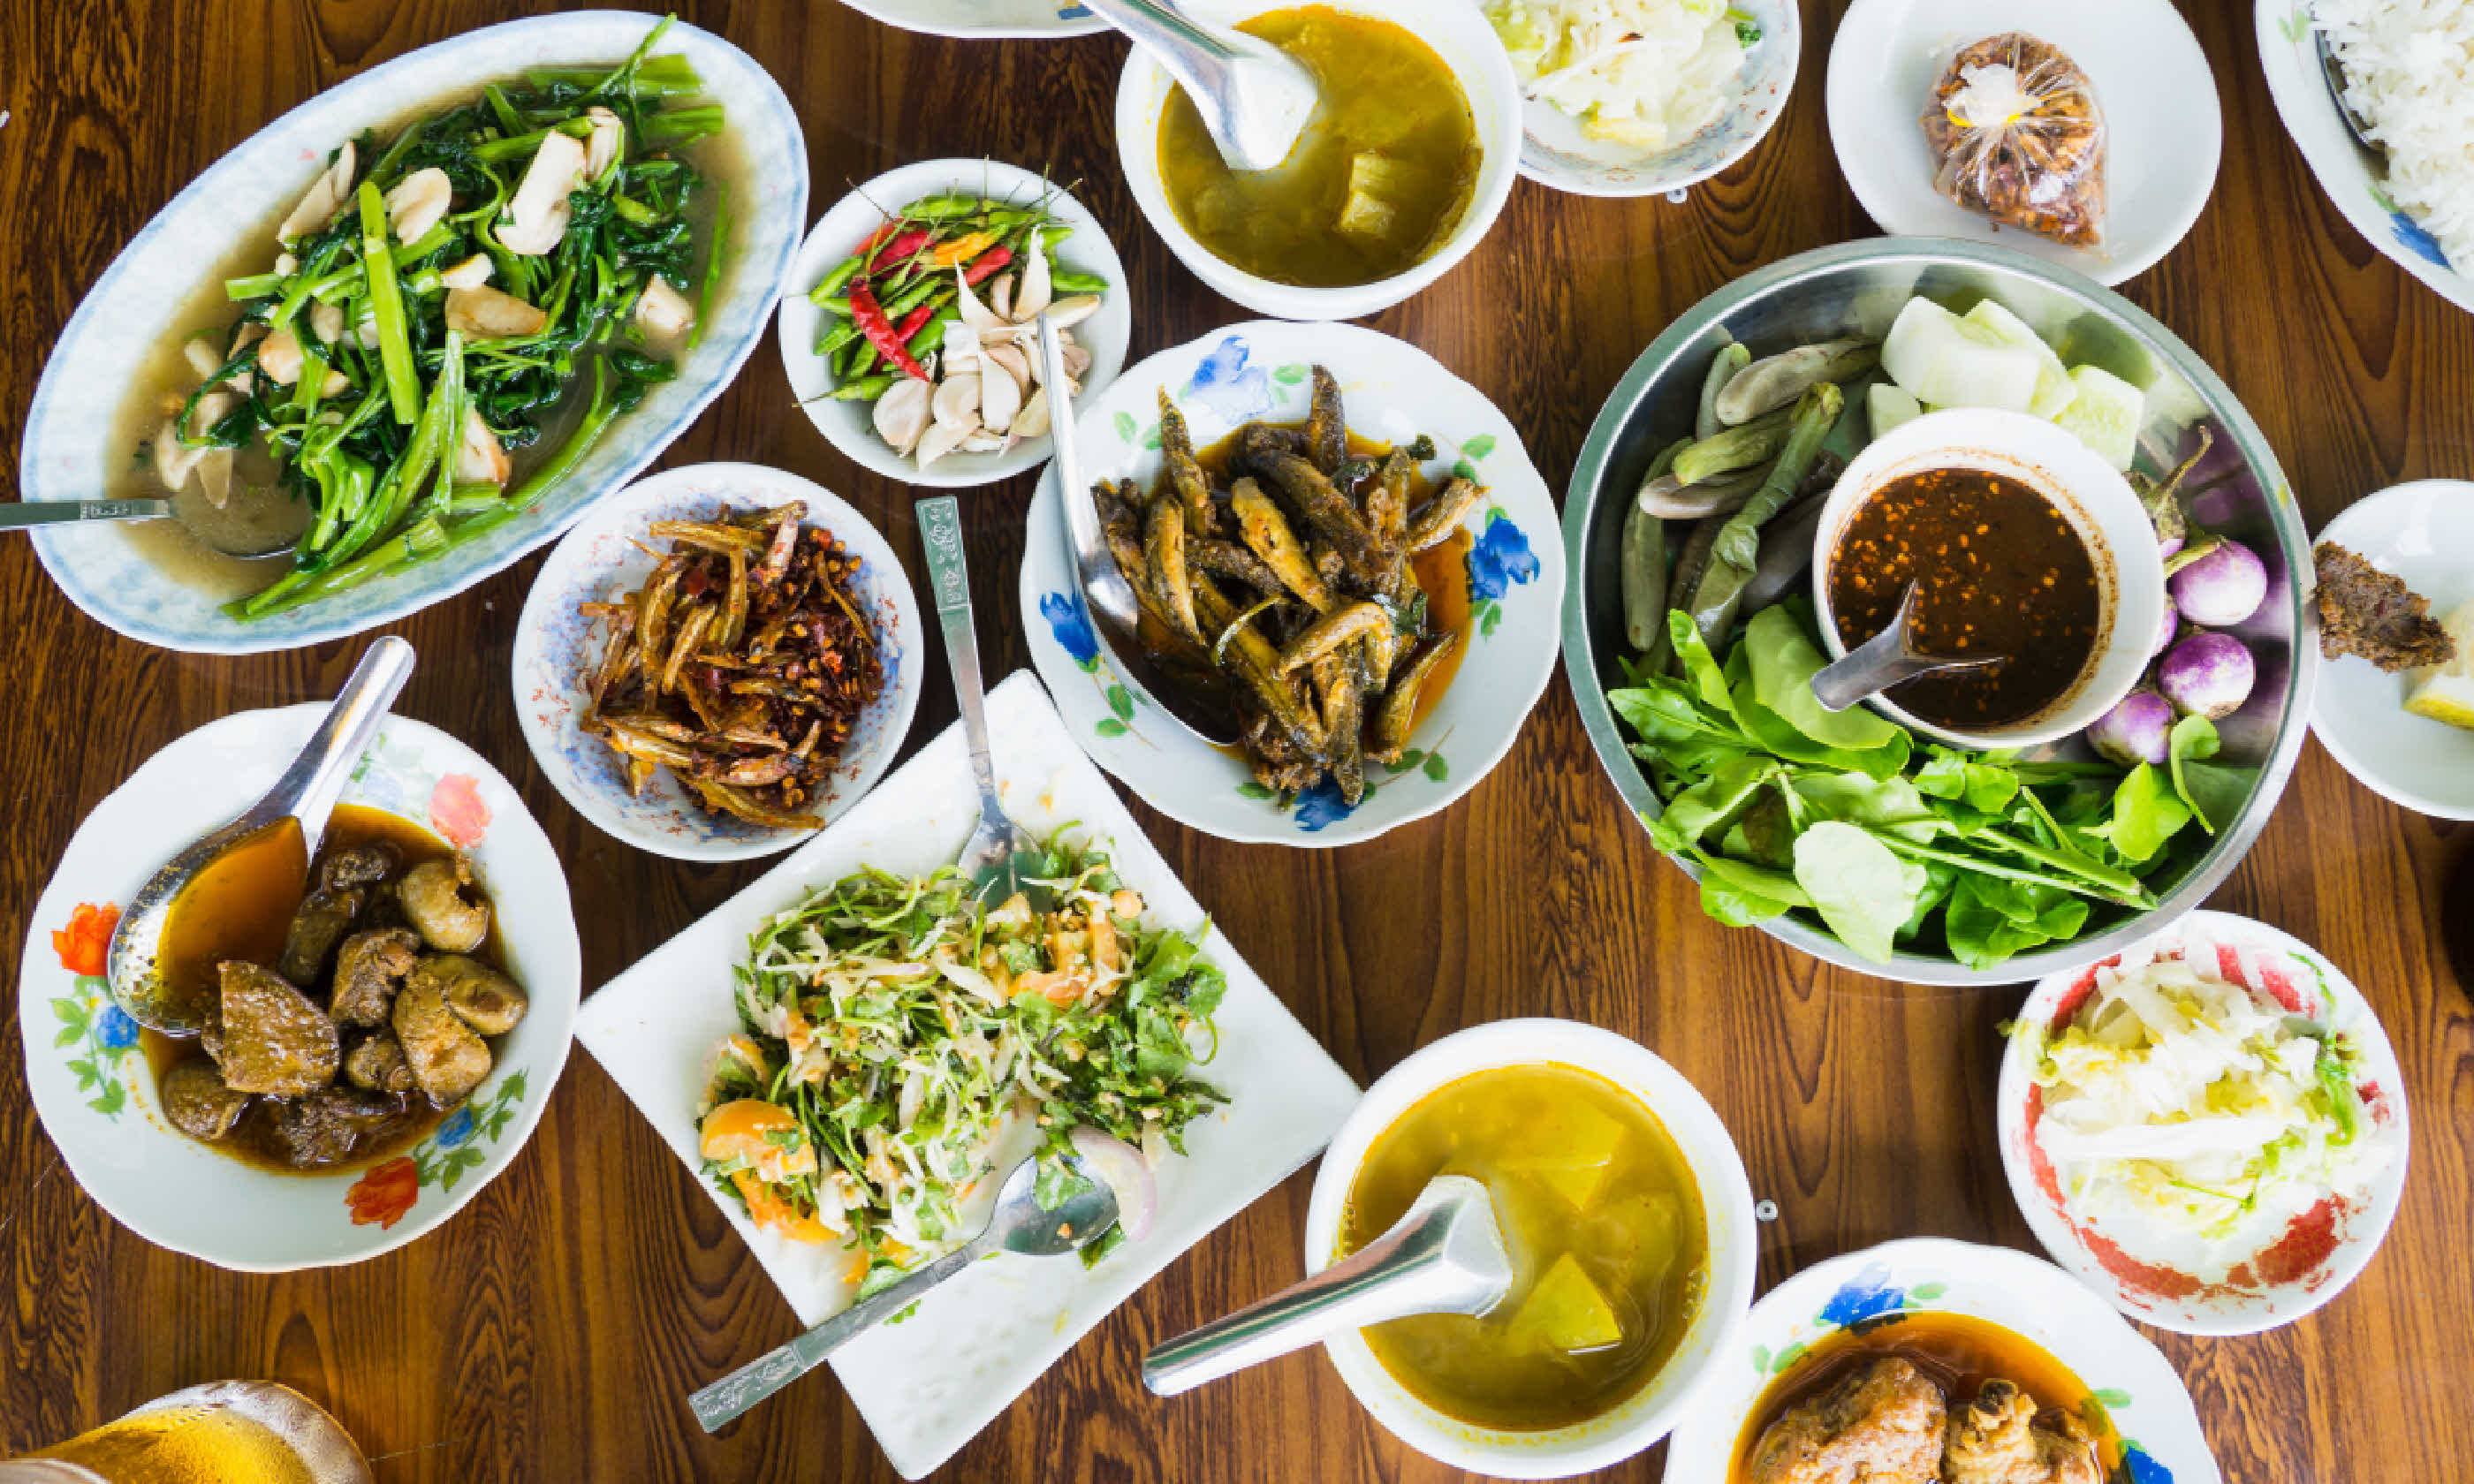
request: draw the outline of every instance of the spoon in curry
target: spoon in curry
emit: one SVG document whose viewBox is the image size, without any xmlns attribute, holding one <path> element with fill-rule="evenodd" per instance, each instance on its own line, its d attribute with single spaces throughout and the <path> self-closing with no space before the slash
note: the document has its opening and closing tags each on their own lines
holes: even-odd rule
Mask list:
<svg viewBox="0 0 2474 1484">
<path fill-rule="evenodd" d="M 1141 639 L 1141 601 L 1113 555 L 1079 466 L 1077 429 L 1060 346 L 1054 327 L 1044 315 L 1038 323 L 1044 382 L 1055 399 L 1051 431 L 1057 497 L 1065 513 L 1078 586 L 1092 620 L 1092 633 L 1128 691 L 1214 747 L 1226 747 L 1239 740 L 1239 728 L 1228 686 L 1216 669 L 1194 667 L 1171 673 Z"/>
<path fill-rule="evenodd" d="M 107 972 L 110 993 L 120 1008 L 143 1025 L 172 1037 L 196 1037 L 204 1024 L 196 1007 L 182 1001 L 158 970 L 156 958 L 171 910 L 184 889 L 234 847 L 287 819 L 298 821 L 304 863 L 315 855 L 327 823 L 349 777 L 411 673 L 416 656 L 407 641 L 390 634 L 370 646 L 308 741 L 273 787 L 237 819 L 182 850 L 154 874 L 122 915 L 109 945 Z"/>
<path fill-rule="evenodd" d="M 1153 56 L 1188 95 L 1230 170 L 1270 171 L 1286 161 L 1318 105 L 1321 91 L 1312 74 L 1291 57 L 1244 33 L 1201 25 L 1178 11 L 1173 0 L 1083 0 L 1087 8 Z"/>
<path fill-rule="evenodd" d="M 690 1398 L 696 1418 L 707 1432 L 715 1431 L 818 1365 L 836 1350 L 917 1301 L 926 1292 L 981 1258 L 1001 1251 L 1034 1257 L 1054 1257 L 1075 1252 L 1109 1230 L 1119 1218 L 1116 1195 L 1104 1182 L 1086 1176 L 1081 1188 L 1064 1192 L 1053 1207 L 1042 1207 L 1037 1192 L 1038 1159 L 1019 1163 L 1003 1182 L 988 1225 L 974 1239 L 873 1294 Z"/>
</svg>

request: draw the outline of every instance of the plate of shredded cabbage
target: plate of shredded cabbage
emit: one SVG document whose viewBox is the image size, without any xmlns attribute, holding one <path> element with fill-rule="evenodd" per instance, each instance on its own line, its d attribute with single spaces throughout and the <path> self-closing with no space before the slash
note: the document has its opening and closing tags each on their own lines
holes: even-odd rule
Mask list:
<svg viewBox="0 0 2474 1484">
<path fill-rule="evenodd" d="M 1785 0 L 1479 0 L 1510 54 L 1525 98 L 1521 175 L 1552 188 L 1581 195 L 1628 197 L 1677 192 L 1727 167 L 1756 145 L 1774 122 L 1792 89 L 1801 39 L 1799 11 Z"/>
<path fill-rule="evenodd" d="M 2137 1318 L 2186 1333 L 2243 1333 L 2284 1325 L 2327 1302 L 2369 1261 L 2396 1210 L 2407 1162 L 2408 1116 L 2396 1056 L 2363 993 L 2319 954 L 2280 931 L 2236 916 L 2201 911 L 2096 967 L 2042 980 L 2012 1025 L 1999 1089 L 2001 1149 L 2014 1193 L 2033 1231 L 2055 1258 Z"/>
</svg>

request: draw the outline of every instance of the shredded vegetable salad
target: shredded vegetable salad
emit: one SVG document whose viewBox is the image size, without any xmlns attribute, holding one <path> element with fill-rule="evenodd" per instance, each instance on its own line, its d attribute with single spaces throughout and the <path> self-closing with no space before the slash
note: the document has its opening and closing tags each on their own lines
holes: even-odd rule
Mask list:
<svg viewBox="0 0 2474 1484">
<path fill-rule="evenodd" d="M 1508 50 L 1527 94 L 1578 120 L 1586 137 L 1651 149 L 1664 149 L 1690 137 L 1719 114 L 1746 50 L 1758 42 L 1760 30 L 1748 14 L 1718 0 L 1487 0 L 1486 12 Z"/>
<path fill-rule="evenodd" d="M 1069 1135 L 1086 1126 L 1135 1148 L 1154 1165 L 1165 1149 L 1183 1154 L 1181 1130 L 1225 1098 L 1190 1073 L 1218 1049 L 1212 1016 L 1226 988 L 1224 974 L 1198 952 L 1205 928 L 1189 935 L 1143 923 L 1143 899 L 1120 880 L 1101 847 L 1054 838 L 1036 884 L 1054 901 L 1040 913 L 1020 894 L 991 910 L 974 901 L 969 881 L 949 867 L 920 878 L 863 869 L 762 924 L 736 977 L 742 1031 L 721 1046 L 700 1121 L 706 1173 L 742 1200 L 756 1224 L 801 1241 L 852 1245 L 868 1285 L 892 1279 L 966 1238 L 957 1208 L 991 1171 L 996 1141 L 1021 1116 L 1036 1121 L 1043 1199 L 1081 1179 L 1065 1160 Z M 1115 1233 L 1083 1250 L 1093 1262 L 1122 1237 Z"/>
<path fill-rule="evenodd" d="M 2219 973 L 2208 957 L 2184 956 L 2100 969 L 2087 1002 L 2057 1032 L 2022 1024 L 2046 1106 L 2036 1137 L 2054 1165 L 2065 1197 L 2084 1215 L 2104 1223 L 2161 1222 L 2209 1243 L 2225 1240 L 2261 1218 L 2276 1222 L 2367 1179 L 2376 1162 L 2359 1092 L 2360 1051 L 2344 1034 L 2282 1010 Z"/>
</svg>

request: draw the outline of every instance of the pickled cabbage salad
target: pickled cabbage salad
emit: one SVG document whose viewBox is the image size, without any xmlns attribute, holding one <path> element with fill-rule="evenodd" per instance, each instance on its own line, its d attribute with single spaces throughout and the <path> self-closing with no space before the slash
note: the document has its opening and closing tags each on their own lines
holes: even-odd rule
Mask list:
<svg viewBox="0 0 2474 1484">
<path fill-rule="evenodd" d="M 1748 14 L 1718 0 L 1487 0 L 1485 11 L 1509 52 L 1527 97 L 1548 104 L 1576 121 L 1587 138 L 1652 150 L 1668 148 L 1689 138 L 1720 114 L 1734 90 L 1745 50 L 1758 42 L 1760 30 Z"/>
<path fill-rule="evenodd" d="M 2390 1151 L 2359 1098 L 2360 1052 L 2347 1034 L 2284 1010 L 2219 972 L 2211 950 L 2192 956 L 2123 961 L 2098 969 L 2088 1000 L 2061 1026 L 2018 1025 L 2045 1108 L 2036 1133 L 2074 1215 L 2117 1232 L 2163 1231 L 2181 1238 L 2172 1244 L 2215 1278 L 2326 1196 L 2363 1188 L 2387 1164 Z"/>
</svg>

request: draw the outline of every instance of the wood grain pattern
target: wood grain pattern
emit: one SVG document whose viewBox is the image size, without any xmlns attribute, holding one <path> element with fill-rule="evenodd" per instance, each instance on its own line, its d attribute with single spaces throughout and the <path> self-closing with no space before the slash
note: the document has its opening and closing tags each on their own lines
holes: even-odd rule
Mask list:
<svg viewBox="0 0 2474 1484">
<path fill-rule="evenodd" d="M 191 1381 L 274 1376 L 327 1400 L 394 1480 L 887 1480 L 893 1476 L 837 1387 L 820 1376 L 716 1439 L 695 1430 L 684 1394 L 790 1334 L 794 1322 L 709 1202 L 589 1056 L 576 1056 L 529 1148 L 455 1223 L 399 1253 L 344 1271 L 247 1278 L 168 1256 L 117 1228 L 68 1179 L 26 1101 L 19 1028 L 1 1025 L 0 1450 L 53 1442 Z M 1582 1017 L 1642 1040 L 1699 1083 L 1737 1136 L 1756 1185 L 1783 1213 L 1763 1234 L 1762 1281 L 1886 1237 L 1927 1233 L 2033 1247 L 2004 1185 L 1990 1132 L 1999 1023 L 2020 993 L 1923 991 L 1839 970 L 1703 919 L 1688 882 L 1659 860 L 1603 778 L 1559 682 L 1503 764 L 1453 810 L 1335 854 L 1238 847 L 1198 836 L 1135 804 L 1146 829 L 1298 1017 L 1361 1081 L 1455 1027 L 1519 1013 Z M 2157 1336 L 2191 1383 L 2229 1480 L 2434 1479 L 2462 1476 L 2474 1436 L 2460 1379 L 2474 1363 L 2474 1015 L 2443 947 L 2443 886 L 2474 834 L 2398 811 L 2355 785 L 2313 744 L 2273 824 L 2213 904 L 2272 921 L 2323 948 L 2371 994 L 2403 1060 L 2417 1130 L 2406 1207 L 2378 1262 L 2323 1313 L 2267 1336 L 2214 1342 Z M 465 0 L 0 0 L 0 478 L 11 479 L 36 373 L 65 319 L 121 245 L 199 169 L 301 99 L 404 50 L 535 7 Z M 2315 528 L 2367 490 L 2474 466 L 2474 323 L 2379 257 L 2326 202 L 2275 120 L 2241 4 L 2187 6 L 2217 76 L 2228 140 L 2214 200 L 2184 245 L 2126 290 L 2224 374 L 2276 446 Z M 1836 6 L 1808 2 L 1800 86 L 1771 140 L 1684 204 L 1579 201 L 1523 183 L 1488 242 L 1436 288 L 1372 323 L 1422 346 L 1502 404 L 1560 482 L 1603 397 L 1657 331 L 1724 281 L 1786 254 L 1874 230 L 1838 180 L 1820 100 Z M 1056 171 L 1109 225 L 1132 276 L 1139 357 L 1244 317 L 1176 265 L 1116 178 L 1108 123 L 1123 42 L 957 43 L 898 34 L 834 4 L 740 0 L 680 7 L 764 60 L 803 111 L 820 211 L 849 183 L 913 158 L 988 154 Z M 1308 1176 L 1298 1175 L 1187 1256 L 1101 1328 L 948 1468 L 952 1479 L 1430 1481 L 1452 1476 L 1371 1426 L 1320 1358 L 1300 1357 L 1162 1404 L 1140 1392 L 1135 1366 L 1150 1344 L 1297 1278 Z M 345 677 L 359 640 L 239 660 L 170 656 L 120 640 L 68 607 L 14 540 L 0 543 L 0 626 L 17 682 L 0 748 L 0 964 L 17 963 L 34 898 L 85 813 L 157 748 L 230 710 L 325 697 Z M 505 688 L 510 633 L 536 562 L 396 626 L 425 657 L 401 707 L 479 746 L 513 778 L 561 850 L 582 909 L 588 984 L 604 982 L 764 869 L 678 866 L 621 848 L 569 811 L 530 763 Z M 908 492 L 847 465 L 795 413 L 768 345 L 666 461 L 753 460 L 819 479 L 874 515 L 919 575 Z M 1030 478 L 964 497 L 990 674 L 1027 661 L 1010 588 Z M 913 746 L 953 719 L 941 674 L 931 677 Z M 1655 1480 L 1657 1451 L 1606 1475 Z"/>
</svg>

